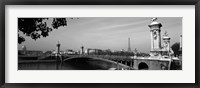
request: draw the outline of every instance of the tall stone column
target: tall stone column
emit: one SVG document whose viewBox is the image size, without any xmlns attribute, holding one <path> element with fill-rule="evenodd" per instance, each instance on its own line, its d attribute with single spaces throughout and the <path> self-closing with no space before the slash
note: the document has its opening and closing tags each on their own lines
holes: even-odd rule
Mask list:
<svg viewBox="0 0 200 88">
<path fill-rule="evenodd" d="M 57 54 L 60 54 L 60 45 L 59 40 L 57 46 L 56 44 L 57 48 Z"/>
<path fill-rule="evenodd" d="M 160 34 L 161 30 L 160 28 L 162 27 L 162 24 L 156 21 L 158 19 L 156 18 L 152 18 L 152 20 L 151 24 L 148 25 L 150 29 L 150 33 L 151 37 L 150 35 L 151 39 L 151 51 L 160 51 L 161 49 L 161 32 Z"/>
<path fill-rule="evenodd" d="M 171 39 L 168 35 L 166 31 L 165 34 L 163 36 L 163 42 L 164 42 L 163 46 L 164 50 L 169 52 L 170 50 L 170 39 Z"/>
<path fill-rule="evenodd" d="M 82 46 L 81 49 L 81 54 L 84 54 L 84 46 Z"/>
</svg>

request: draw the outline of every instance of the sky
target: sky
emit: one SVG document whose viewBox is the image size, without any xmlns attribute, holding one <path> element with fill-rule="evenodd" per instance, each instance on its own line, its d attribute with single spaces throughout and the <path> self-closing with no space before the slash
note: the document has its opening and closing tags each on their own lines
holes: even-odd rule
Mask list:
<svg viewBox="0 0 200 88">
<path fill-rule="evenodd" d="M 74 19 L 68 18 L 67 19 L 67 26 L 61 27 L 50 32 L 48 37 L 41 38 L 36 40 L 36 41 L 32 39 L 29 37 L 24 36 L 26 40 L 26 41 L 20 44 L 18 44 L 18 49 L 21 50 L 23 45 L 25 45 L 28 51 L 29 50 L 39 50 L 45 52 L 49 50 L 52 51 L 52 50 L 56 50 L 56 45 L 59 41 L 61 45 L 61 50 L 71 49 L 76 51 L 81 49 L 81 46 L 84 46 L 85 49 L 90 48 L 100 49 L 105 50 L 105 49 L 118 50 L 123 50 L 121 49 L 127 50 L 128 48 L 128 38 L 130 38 L 130 46 L 132 51 L 136 48 L 139 52 L 143 52 L 147 53 L 150 52 L 150 29 L 148 26 L 151 22 L 151 17 L 78 17 L 79 19 L 76 19 L 77 17 L 74 17 Z M 171 38 L 170 43 L 171 45 L 175 43 L 176 42 L 180 42 L 180 35 L 182 35 L 182 18 L 180 17 L 158 17 L 157 22 L 159 22 L 162 24 L 161 31 L 161 36 L 164 35 L 165 31 L 167 31 L 169 37 Z M 48 20 L 47 23 L 50 23 L 51 20 Z"/>
</svg>

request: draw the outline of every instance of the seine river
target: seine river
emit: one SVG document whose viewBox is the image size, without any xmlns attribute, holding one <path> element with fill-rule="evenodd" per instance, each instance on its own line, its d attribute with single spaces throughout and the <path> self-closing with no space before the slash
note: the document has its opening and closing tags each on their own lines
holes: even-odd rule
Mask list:
<svg viewBox="0 0 200 88">
<path fill-rule="evenodd" d="M 93 66 L 89 64 L 85 64 L 81 63 L 83 64 L 79 63 L 75 64 L 76 63 L 72 63 L 62 62 L 64 63 L 59 62 L 55 63 L 57 62 L 40 62 L 42 63 L 38 62 L 40 63 L 21 63 L 17 65 L 19 65 L 18 68 L 19 66 L 18 70 L 106 70 L 109 68 L 105 68 L 97 66 Z"/>
</svg>

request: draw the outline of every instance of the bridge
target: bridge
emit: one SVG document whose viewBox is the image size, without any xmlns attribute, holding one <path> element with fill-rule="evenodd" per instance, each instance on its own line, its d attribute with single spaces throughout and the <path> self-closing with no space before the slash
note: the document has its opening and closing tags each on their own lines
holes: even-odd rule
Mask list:
<svg viewBox="0 0 200 88">
<path fill-rule="evenodd" d="M 171 69 L 176 70 L 181 68 L 181 61 L 172 59 L 168 57 L 161 57 L 157 56 L 145 57 L 127 56 L 108 55 L 65 55 L 57 57 L 53 56 L 33 57 L 27 58 L 27 56 L 21 56 L 18 58 L 26 58 L 30 60 L 24 60 L 18 59 L 20 60 L 19 63 L 34 62 L 54 62 L 56 61 L 61 62 L 67 64 L 71 64 L 77 66 L 83 66 L 87 68 L 85 69 L 99 69 L 110 70 L 108 69 L 115 70 L 153 70 L 167 70 Z"/>
<path fill-rule="evenodd" d="M 125 56 L 121 56 L 105 55 L 67 55 L 66 57 L 65 55 L 63 61 L 66 62 L 70 61 L 73 62 L 87 62 L 91 64 L 106 67 L 120 69 L 126 69 L 143 70 L 169 70 L 171 66 L 171 63 L 175 61 L 173 60 L 168 57 L 157 57 L 159 56 L 151 57 L 141 57 Z"/>
</svg>

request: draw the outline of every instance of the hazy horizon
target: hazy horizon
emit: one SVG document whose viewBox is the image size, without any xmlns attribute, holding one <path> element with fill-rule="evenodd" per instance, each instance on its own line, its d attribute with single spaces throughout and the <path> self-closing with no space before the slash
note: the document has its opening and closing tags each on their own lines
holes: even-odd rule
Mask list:
<svg viewBox="0 0 200 88">
<path fill-rule="evenodd" d="M 43 38 L 37 39 L 36 41 L 26 36 L 22 36 L 24 37 L 26 41 L 20 44 L 18 44 L 18 50 L 21 50 L 23 45 L 25 45 L 28 51 L 29 50 L 37 50 L 45 52 L 45 51 L 49 51 L 56 50 L 56 45 L 59 41 L 61 45 L 61 50 L 63 51 L 67 49 L 78 50 L 80 50 L 82 45 L 86 48 L 84 49 L 91 48 L 99 49 L 106 50 L 104 49 L 119 50 L 123 50 L 121 49 L 127 50 L 128 48 L 128 38 L 130 38 L 130 42 L 131 50 L 134 50 L 136 47 L 139 52 L 143 52 L 147 53 L 150 52 L 150 29 L 148 26 L 151 22 L 151 17 L 78 17 L 80 19 L 76 19 L 77 17 L 74 17 L 74 19 L 68 18 L 67 19 L 67 26 L 61 27 L 58 28 L 49 33 L 49 36 Z M 171 39 L 170 42 L 170 46 L 175 43 L 180 41 L 179 36 L 182 35 L 182 17 L 158 17 L 157 21 L 161 23 L 162 24 L 161 31 L 161 37 L 167 30 L 168 35 Z M 21 32 L 20 35 L 24 35 Z M 161 43 L 163 44 L 162 40 Z"/>
</svg>

